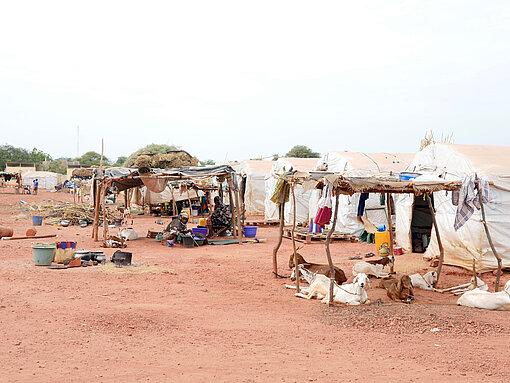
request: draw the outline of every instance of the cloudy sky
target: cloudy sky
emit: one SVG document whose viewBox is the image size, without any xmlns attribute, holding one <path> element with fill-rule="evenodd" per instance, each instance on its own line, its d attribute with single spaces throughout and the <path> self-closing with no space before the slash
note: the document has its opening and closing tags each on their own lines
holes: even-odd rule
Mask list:
<svg viewBox="0 0 510 383">
<path fill-rule="evenodd" d="M 293 145 L 304 144 L 323 154 L 329 151 L 415 152 L 427 129 L 438 135 L 452 133 L 456 143 L 510 145 L 510 3 L 506 1 L 417 1 L 186 1 L 3 1 L 0 9 L 0 144 L 42 149 L 55 157 L 77 155 L 77 125 L 80 129 L 79 152 L 100 151 L 100 139 L 105 138 L 105 154 L 111 158 L 126 155 L 149 143 L 175 144 L 202 159 L 235 160 L 286 153 Z"/>
</svg>

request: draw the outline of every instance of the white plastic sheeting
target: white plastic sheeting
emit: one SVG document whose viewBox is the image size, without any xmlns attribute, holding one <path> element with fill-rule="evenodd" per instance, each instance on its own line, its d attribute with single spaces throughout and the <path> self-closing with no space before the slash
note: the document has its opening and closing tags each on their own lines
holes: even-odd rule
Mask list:
<svg viewBox="0 0 510 383">
<path fill-rule="evenodd" d="M 23 185 L 27 185 L 32 186 L 35 179 L 39 180 L 38 181 L 38 185 L 39 189 L 54 189 L 59 182 L 59 174 L 53 172 L 41 171 L 30 171 L 22 174 L 22 181 Z"/>
<path fill-rule="evenodd" d="M 270 171 L 273 165 L 273 161 L 253 160 L 247 160 L 240 163 L 237 171 L 239 184 L 245 181 L 244 201 L 246 214 L 257 215 L 264 215 L 265 207 L 265 199 L 266 193 L 265 180 L 266 176 Z"/>
<path fill-rule="evenodd" d="M 279 175 L 294 170 L 305 172 L 313 170 L 317 162 L 317 159 L 301 158 L 279 158 L 273 165 L 270 171 L 266 176 L 265 183 L 265 220 L 279 220 L 278 206 L 270 200 L 274 190 Z M 309 201 L 312 191 L 305 192 L 302 185 L 296 185 L 294 190 L 296 202 L 296 223 L 307 223 L 309 219 Z M 290 195 L 289 202 L 285 204 L 285 224 L 292 224 L 294 215 L 293 210 L 294 206 L 292 200 L 292 195 Z"/>
<path fill-rule="evenodd" d="M 442 144 L 433 144 L 418 152 L 407 170 L 423 174 L 422 178 L 440 177 L 440 179 L 461 181 L 467 176 L 472 176 L 476 173 L 494 184 L 490 189 L 490 202 L 485 205 L 486 219 L 495 247 L 503 261 L 503 267 L 510 268 L 510 244 L 507 237 L 510 232 L 510 164 L 508 160 L 510 156 L 510 147 Z M 445 264 L 471 269 L 473 258 L 475 258 L 477 271 L 482 272 L 497 269 L 497 261 L 489 245 L 481 220 L 481 211 L 476 210 L 470 220 L 455 233 L 454 224 L 457 207 L 452 204 L 451 192 L 434 192 L 434 202 L 436 213 L 436 219 L 445 254 L 444 259 Z M 414 195 L 400 195 L 395 197 L 396 213 L 396 239 L 398 244 L 408 251 L 411 251 L 411 225 Z M 428 259 L 440 255 L 435 231 L 432 230 L 431 242 L 423 256 Z"/>
<path fill-rule="evenodd" d="M 331 171 L 344 174 L 351 177 L 356 177 L 386 174 L 397 174 L 404 170 L 409 164 L 414 156 L 413 154 L 379 153 L 341 152 L 330 152 L 321 158 L 317 163 L 315 170 Z M 339 200 L 339 211 L 335 230 L 344 233 L 358 236 L 364 228 L 363 224 L 357 219 L 358 205 L 360 194 L 357 193 L 351 196 L 340 195 Z M 365 215 L 375 226 L 387 225 L 387 215 L 385 205 L 381 203 L 380 198 L 378 194 L 370 194 L 365 204 Z M 311 218 L 315 217 L 317 210 L 317 204 L 322 191 L 316 190 L 312 192 L 309 203 L 309 215 Z"/>
</svg>

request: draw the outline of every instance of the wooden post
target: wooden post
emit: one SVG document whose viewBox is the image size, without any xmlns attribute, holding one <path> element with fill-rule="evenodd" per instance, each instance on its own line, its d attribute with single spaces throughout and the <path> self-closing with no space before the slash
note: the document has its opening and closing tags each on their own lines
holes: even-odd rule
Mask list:
<svg viewBox="0 0 510 383">
<path fill-rule="evenodd" d="M 285 199 L 284 197 L 282 202 L 279 206 L 280 214 L 279 233 L 278 240 L 273 249 L 273 272 L 276 278 L 278 277 L 277 260 L 277 253 L 281 245 L 283 236 L 283 232 L 285 221 L 284 222 L 285 211 L 284 209 L 285 205 Z M 284 186 L 283 191 L 283 195 L 285 195 L 287 191 L 288 186 L 287 182 Z"/>
<path fill-rule="evenodd" d="M 102 195 L 101 197 L 102 205 L 103 225 L 103 240 L 107 240 L 108 230 L 107 212 L 106 205 L 106 194 L 108 187 L 106 183 L 105 183 L 103 187 Z"/>
<path fill-rule="evenodd" d="M 325 244 L 327 257 L 331 275 L 330 280 L 330 285 L 329 298 L 328 305 L 331 305 L 333 301 L 333 293 L 335 277 L 335 271 L 330 251 L 330 240 L 331 236 L 335 230 L 337 220 L 339 204 L 339 193 L 337 189 L 335 199 L 335 209 L 332 226 L 329 230 L 327 235 Z"/>
<path fill-rule="evenodd" d="M 238 238 L 239 234 L 240 233 L 236 233 L 236 209 L 234 208 L 233 197 L 233 187 L 231 179 L 229 175 L 227 179 L 228 187 L 228 191 L 230 208 L 232 213 L 232 228 L 234 237 Z"/>
<path fill-rule="evenodd" d="M 390 239 L 389 242 L 389 254 L 393 256 L 394 258 L 393 239 L 393 228 L 391 214 L 392 214 L 391 207 L 391 195 L 390 193 L 386 193 L 387 211 L 388 218 L 389 234 Z M 390 273 L 394 273 L 394 261 L 390 268 Z"/>
<path fill-rule="evenodd" d="M 475 185 L 478 191 L 478 196 L 481 209 L 482 217 L 482 222 L 489 244 L 497 260 L 498 266 L 496 279 L 495 284 L 495 292 L 499 292 L 499 286 L 502 269 L 502 261 L 494 246 L 486 221 L 485 211 L 483 203 L 480 197 L 480 192 L 478 178 L 476 175 Z"/>
<path fill-rule="evenodd" d="M 243 242 L 243 232 L 241 218 L 240 198 L 239 197 L 239 189 L 235 191 L 234 192 L 236 205 L 237 225 L 238 234 L 239 242 L 240 246 Z"/>
<path fill-rule="evenodd" d="M 177 208 L 175 199 L 174 194 L 173 187 L 170 183 L 169 187 L 171 192 L 172 198 L 172 202 L 173 216 L 176 216 L 177 214 Z"/>
<path fill-rule="evenodd" d="M 124 192 L 124 206 L 125 204 L 124 208 L 127 209 L 128 209 L 128 195 L 127 193 L 129 189 L 125 189 Z"/>
<path fill-rule="evenodd" d="M 92 235 L 93 239 L 97 242 L 98 241 L 99 219 L 100 202 L 101 198 L 100 196 L 102 193 L 102 189 L 103 185 L 102 182 L 98 184 L 97 184 L 95 188 L 94 203 L 94 213 L 93 230 Z"/>
<path fill-rule="evenodd" d="M 295 269 L 296 285 L 296 290 L 299 294 L 300 290 L 300 273 L 298 265 L 296 245 L 295 243 L 295 239 L 296 217 L 296 210 L 295 189 L 295 185 L 293 181 L 292 186 L 292 190 L 293 212 L 293 224 L 291 234 L 293 249 Z"/>
<path fill-rule="evenodd" d="M 444 257 L 444 250 L 440 236 L 438 227 L 435 215 L 435 211 L 429 194 L 427 194 L 426 197 L 428 203 L 432 218 L 433 224 L 437 239 L 440 253 L 438 265 L 437 270 L 437 281 L 439 281 L 440 276 L 442 268 Z"/>
</svg>

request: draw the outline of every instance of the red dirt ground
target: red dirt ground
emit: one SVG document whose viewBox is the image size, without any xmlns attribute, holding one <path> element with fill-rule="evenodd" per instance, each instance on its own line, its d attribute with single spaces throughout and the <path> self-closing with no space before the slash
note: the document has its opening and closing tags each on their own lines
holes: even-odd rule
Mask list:
<svg viewBox="0 0 510 383">
<path fill-rule="evenodd" d="M 137 268 L 102 266 L 57 270 L 34 266 L 30 246 L 33 240 L 0 241 L 0 362 L 4 366 L 0 381 L 109 382 L 153 381 L 226 382 L 379 382 L 383 381 L 408 382 L 436 381 L 445 382 L 508 382 L 510 363 L 508 354 L 510 312 L 484 311 L 457 306 L 453 295 L 416 290 L 416 303 L 409 305 L 394 303 L 390 306 L 328 307 L 316 300 L 311 301 L 295 298 L 292 291 L 283 287 L 289 280 L 277 279 L 272 275 L 271 251 L 277 237 L 277 228 L 259 228 L 258 237 L 267 239 L 267 243 L 205 247 L 192 249 L 163 247 L 152 239 L 143 238 L 149 228 L 159 227 L 152 216 L 136 216 L 134 227 L 142 238 L 128 244 Z M 16 235 L 23 235 L 31 223 L 29 217 L 14 219 L 19 214 L 18 201 L 73 200 L 68 194 L 42 192 L 37 196 L 0 195 L 0 225 L 13 227 Z M 58 234 L 58 240 L 77 240 L 79 249 L 102 250 L 90 237 L 91 228 L 70 227 L 64 228 L 42 225 L 38 234 Z M 373 245 L 341 242 L 332 245 L 333 260 L 350 275 L 352 262 L 347 257 L 374 251 Z M 397 257 L 396 270 L 404 272 L 424 272 L 430 269 L 417 253 Z M 469 272 L 445 266 L 439 287 L 447 287 L 469 281 Z M 324 245 L 312 244 L 299 250 L 307 260 L 325 262 Z M 279 259 L 279 273 L 289 275 L 286 264 L 292 247 L 289 240 L 284 239 Z M 373 287 L 367 291 L 372 301 L 379 297 L 388 302 L 383 290 Z M 483 277 L 493 289 L 494 276 L 488 273 Z M 103 249 L 109 258 L 115 249 Z M 506 273 L 502 279 L 503 285 L 510 277 Z"/>
</svg>

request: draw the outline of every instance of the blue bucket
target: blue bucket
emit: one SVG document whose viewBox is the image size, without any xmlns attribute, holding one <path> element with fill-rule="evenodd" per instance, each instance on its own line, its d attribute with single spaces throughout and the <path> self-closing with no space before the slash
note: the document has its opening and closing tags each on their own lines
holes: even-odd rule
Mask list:
<svg viewBox="0 0 510 383">
<path fill-rule="evenodd" d="M 33 225 L 34 226 L 40 226 L 42 225 L 43 217 L 44 216 L 34 216 L 32 217 Z"/>
<path fill-rule="evenodd" d="M 256 237 L 257 230 L 257 226 L 247 226 L 245 227 L 244 228 L 244 236 L 250 238 Z"/>
<path fill-rule="evenodd" d="M 209 228 L 195 227 L 197 228 L 192 228 L 192 231 L 195 236 L 200 233 L 201 234 L 205 236 L 207 235 L 208 229 Z"/>
</svg>

